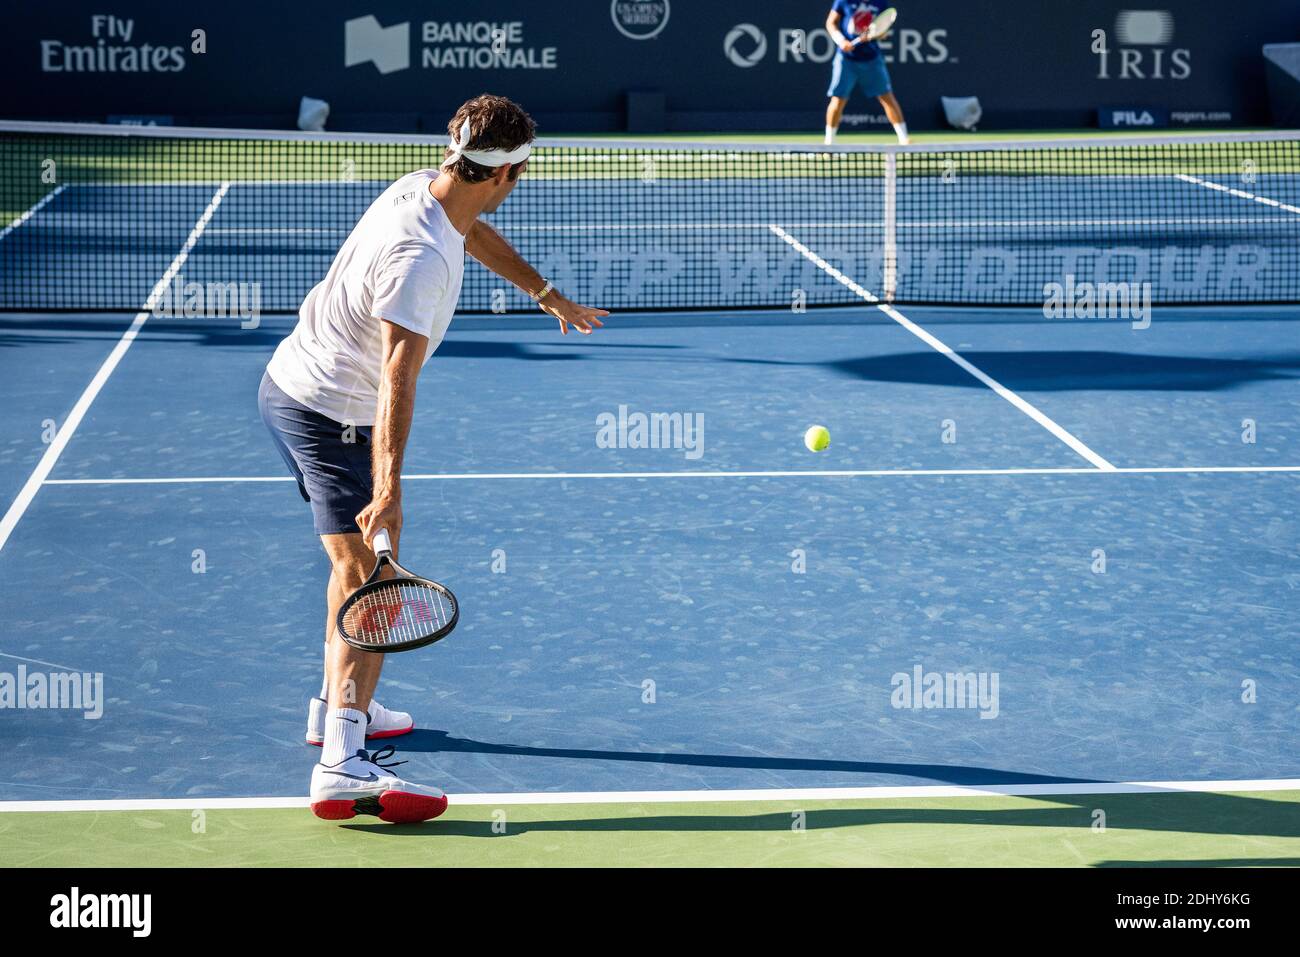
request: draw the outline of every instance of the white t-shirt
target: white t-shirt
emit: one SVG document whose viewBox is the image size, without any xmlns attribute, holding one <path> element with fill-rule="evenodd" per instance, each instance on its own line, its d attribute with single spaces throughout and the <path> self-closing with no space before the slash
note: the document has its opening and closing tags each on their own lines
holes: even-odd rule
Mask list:
<svg viewBox="0 0 1300 957">
<path fill-rule="evenodd" d="M 440 203 L 428 190 L 438 171 L 421 170 L 400 178 L 375 200 L 342 244 L 326 277 L 310 291 L 299 310 L 299 320 L 291 334 L 280 343 L 267 368 L 271 378 L 285 393 L 310 409 L 341 423 L 370 427 L 375 421 L 382 360 L 381 320 L 385 320 L 428 337 L 425 363 L 442 341 L 459 297 L 464 267 L 464 238 L 450 223 Z"/>
</svg>

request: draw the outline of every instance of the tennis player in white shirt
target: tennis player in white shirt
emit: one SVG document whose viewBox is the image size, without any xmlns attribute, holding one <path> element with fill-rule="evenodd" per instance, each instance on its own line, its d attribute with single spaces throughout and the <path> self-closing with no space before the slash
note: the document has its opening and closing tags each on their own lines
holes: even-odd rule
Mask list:
<svg viewBox="0 0 1300 957">
<path fill-rule="evenodd" d="M 372 700 L 385 656 L 353 649 L 334 634 L 334 622 L 344 598 L 363 583 L 376 561 L 370 543 L 376 530 L 387 527 L 397 548 L 402 528 L 401 468 L 413 414 L 418 373 L 442 340 L 458 301 L 466 253 L 532 296 L 566 334 L 570 327 L 589 335 L 608 312 L 572 302 L 535 270 L 479 215 L 497 209 L 517 184 L 527 164 L 536 125 L 522 108 L 504 97 L 483 95 L 464 103 L 448 126 L 453 139 L 440 168 L 416 171 L 396 181 L 370 206 L 339 250 L 326 277 L 305 297 L 294 332 L 281 342 L 267 368 L 259 392 L 259 408 L 275 444 L 313 512 L 314 523 L 332 567 L 327 593 L 325 675 L 320 697 L 311 701 L 306 738 L 323 749 L 311 781 L 311 806 L 316 816 L 335 821 L 369 813 L 392 823 L 421 821 L 441 815 L 448 803 L 441 789 L 402 781 L 385 761 L 392 751 L 368 752 L 365 740 L 401 736 L 415 727 L 410 714 L 389 710 Z"/>
</svg>

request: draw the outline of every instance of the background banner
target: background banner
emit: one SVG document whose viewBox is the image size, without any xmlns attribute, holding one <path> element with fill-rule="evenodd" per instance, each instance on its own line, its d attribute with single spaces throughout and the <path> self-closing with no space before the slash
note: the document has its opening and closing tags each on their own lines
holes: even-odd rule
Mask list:
<svg viewBox="0 0 1300 957">
<path fill-rule="evenodd" d="M 776 0 L 739 5 L 663 0 L 498 1 L 490 5 L 401 0 L 381 4 L 323 0 L 307 7 L 231 0 L 207 11 L 143 2 L 62 1 L 11 8 L 0 45 L 0 115 L 10 118 L 104 120 L 109 117 L 170 117 L 176 123 L 292 127 L 304 94 L 330 102 L 332 129 L 442 132 L 449 112 L 467 97 L 486 90 L 513 96 L 534 113 L 546 133 L 624 130 L 628 91 L 653 91 L 664 95 L 667 129 L 820 129 L 834 48 L 823 27 L 829 1 Z M 942 127 L 940 96 L 978 96 L 984 108 L 983 128 L 1076 127 L 1096 125 L 1099 109 L 1146 111 L 1180 125 L 1239 126 L 1269 123 L 1262 45 L 1300 39 L 1300 7 L 1293 3 L 1248 2 L 1231 9 L 1207 0 L 1178 0 L 1148 10 L 1106 0 L 1084 4 L 1019 0 L 977 5 L 962 0 L 899 3 L 899 22 L 885 49 L 895 88 L 914 129 Z M 855 96 L 844 129 L 886 128 L 878 105 Z"/>
</svg>

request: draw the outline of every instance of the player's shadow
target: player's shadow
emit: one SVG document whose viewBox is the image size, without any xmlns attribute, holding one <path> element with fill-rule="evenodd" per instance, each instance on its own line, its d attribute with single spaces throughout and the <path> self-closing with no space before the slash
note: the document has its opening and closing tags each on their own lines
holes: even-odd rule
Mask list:
<svg viewBox="0 0 1300 957">
<path fill-rule="evenodd" d="M 0 319 L 0 349 L 28 346 L 46 346 L 90 340 L 116 341 L 129 326 L 132 317 L 113 313 L 102 317 L 78 315 L 41 315 Z M 140 341 L 173 341 L 225 348 L 253 348 L 270 353 L 290 330 L 285 324 L 265 324 L 260 320 L 252 328 L 243 328 L 239 319 L 167 319 L 151 317 L 142 328 Z"/>
<path fill-rule="evenodd" d="M 1092 866 L 1102 868 L 1158 867 L 1165 868 L 1200 868 L 1204 867 L 1223 868 L 1267 867 L 1285 867 L 1289 868 L 1300 867 L 1300 858 L 1294 857 L 1264 858 L 1253 857 L 1247 858 L 1201 859 L 1143 861 L 1137 860 L 1110 860 L 1097 862 Z"/>
<path fill-rule="evenodd" d="M 440 344 L 437 354 L 440 361 L 451 358 L 472 359 L 494 359 L 566 362 L 597 359 L 604 361 L 616 361 L 609 357 L 586 352 L 599 349 L 640 350 L 656 353 L 664 351 L 687 349 L 686 345 L 666 345 L 643 343 L 599 342 L 571 332 L 568 339 L 543 343 L 508 341 L 490 341 L 447 338 Z"/>
<path fill-rule="evenodd" d="M 1300 378 L 1300 355 L 1288 354 L 1252 359 L 1237 359 L 1128 353 L 1102 350 L 1026 351 L 963 351 L 959 353 L 979 369 L 1015 391 L 1117 390 L 1212 391 L 1233 388 L 1252 382 Z M 785 366 L 817 365 L 847 376 L 868 381 L 980 388 L 985 385 L 938 352 L 919 351 L 887 355 L 875 355 L 816 363 L 798 363 L 775 360 L 736 359 L 732 361 L 750 364 Z"/>
<path fill-rule="evenodd" d="M 715 803 L 713 813 L 702 814 L 690 804 L 680 805 L 682 813 L 607 815 L 608 806 L 593 806 L 591 816 L 582 815 L 581 806 L 548 806 L 516 809 L 481 806 L 467 812 L 476 819 L 451 818 L 395 827 L 376 822 L 355 823 L 344 826 L 389 836 L 457 837 L 503 839 L 530 834 L 603 833 L 705 833 L 716 834 L 789 833 L 797 827 L 811 831 L 880 826 L 937 826 L 1050 829 L 1087 840 L 1103 822 L 1105 831 L 1231 837 L 1250 842 L 1252 851 L 1260 850 L 1257 838 L 1300 838 L 1300 820 L 1294 802 L 1216 793 L 1151 791 L 1117 794 L 1054 794 L 1016 800 L 1004 807 L 972 806 L 970 799 L 922 799 L 862 800 L 857 806 L 817 807 L 826 802 L 782 800 L 783 809 L 746 814 L 751 802 Z M 1294 866 L 1295 855 L 1270 858 L 1257 854 L 1251 857 L 1096 861 L 1096 866 Z M 1185 838 L 1161 837 L 1156 847 L 1186 848 Z M 977 799 L 981 805 L 996 799 Z M 912 806 L 896 806 L 911 800 Z"/>
<path fill-rule="evenodd" d="M 576 352 L 539 349 L 524 343 L 508 341 L 486 341 L 449 339 L 443 341 L 438 350 L 439 361 L 451 358 L 474 359 L 523 360 L 564 361 L 579 361 L 588 357 Z"/>
<path fill-rule="evenodd" d="M 471 340 L 449 337 L 442 342 L 437 351 L 439 361 L 453 358 L 567 362 L 596 359 L 613 361 L 608 357 L 586 350 L 627 350 L 638 356 L 640 352 L 659 354 L 690 348 L 684 344 L 612 342 L 599 342 L 571 332 L 569 338 L 543 343 Z M 150 318 L 141 330 L 141 341 L 167 340 L 227 348 L 254 348 L 270 352 L 293 328 L 282 313 L 262 317 L 252 328 L 244 328 L 244 322 L 252 320 L 214 319 Z M 0 317 L 0 349 L 58 344 L 102 339 L 116 341 L 130 324 L 132 315 L 108 314 L 103 316 L 51 314 L 42 313 L 29 316 Z M 455 331 L 478 332 L 470 326 Z"/>
<path fill-rule="evenodd" d="M 1119 794 L 1065 794 L 1067 786 L 1106 783 L 1097 780 L 1026 773 L 971 765 L 948 765 L 761 756 L 626 751 L 525 746 L 454 737 L 442 730 L 418 729 L 400 741 L 401 751 L 432 753 L 462 753 L 589 761 L 610 761 L 681 766 L 807 772 L 832 772 L 931 780 L 938 784 L 992 789 L 1008 785 L 1049 784 L 1053 793 L 1010 809 L 872 807 L 816 809 L 807 812 L 807 826 L 832 828 L 879 824 L 964 824 L 1005 826 L 1088 828 L 1096 822 L 1095 811 L 1104 810 L 1106 827 L 1149 831 L 1300 838 L 1300 817 L 1293 802 L 1219 793 L 1148 790 Z M 520 824 L 522 830 L 664 830 L 743 831 L 788 830 L 791 824 L 789 812 L 754 815 L 672 815 L 550 820 Z M 446 821 L 438 832 L 493 837 L 489 822 Z"/>
<path fill-rule="evenodd" d="M 765 756 L 623 751 L 591 749 L 551 748 L 486 742 L 454 737 L 442 730 L 417 729 L 396 743 L 400 751 L 435 753 L 468 753 L 594 761 L 606 761 L 699 767 L 888 775 L 927 779 L 954 786 L 1029 784 L 1102 783 L 1092 779 L 1060 777 L 1001 770 L 983 767 L 855 761 L 815 758 L 786 758 Z"/>
</svg>

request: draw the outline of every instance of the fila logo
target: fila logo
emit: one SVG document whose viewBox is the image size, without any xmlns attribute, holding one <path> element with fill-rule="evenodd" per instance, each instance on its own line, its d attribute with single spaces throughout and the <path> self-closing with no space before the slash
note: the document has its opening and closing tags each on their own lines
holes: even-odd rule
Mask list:
<svg viewBox="0 0 1300 957">
<path fill-rule="evenodd" d="M 1155 119 L 1149 111 L 1144 110 L 1140 113 L 1131 111 L 1112 111 L 1112 123 L 1117 126 L 1155 126 Z"/>
</svg>

